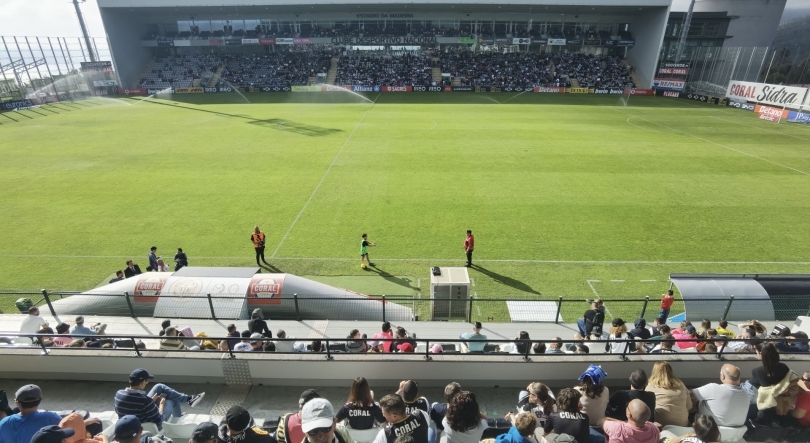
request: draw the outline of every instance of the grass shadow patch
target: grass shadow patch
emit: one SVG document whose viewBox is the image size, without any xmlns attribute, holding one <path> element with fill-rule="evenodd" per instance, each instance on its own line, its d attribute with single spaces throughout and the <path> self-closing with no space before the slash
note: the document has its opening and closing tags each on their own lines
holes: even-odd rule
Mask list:
<svg viewBox="0 0 810 443">
<path fill-rule="evenodd" d="M 269 128 L 285 132 L 289 132 L 310 137 L 322 137 L 337 133 L 344 132 L 339 129 L 325 128 L 308 124 L 295 122 L 284 119 L 269 119 L 267 120 L 256 120 L 248 122 L 251 124 Z"/>
</svg>

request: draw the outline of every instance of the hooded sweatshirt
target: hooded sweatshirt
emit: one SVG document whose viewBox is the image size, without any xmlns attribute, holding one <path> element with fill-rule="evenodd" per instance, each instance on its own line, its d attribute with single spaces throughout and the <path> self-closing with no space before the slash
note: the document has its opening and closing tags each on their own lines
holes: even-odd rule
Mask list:
<svg viewBox="0 0 810 443">
<path fill-rule="evenodd" d="M 630 330 L 628 333 L 630 336 L 639 338 L 643 340 L 649 339 L 651 335 L 650 331 L 646 329 L 646 320 L 642 318 L 638 318 L 634 323 L 634 329 Z"/>
<path fill-rule="evenodd" d="M 71 414 L 63 418 L 59 424 L 59 427 L 63 429 L 74 429 L 74 435 L 64 440 L 67 443 L 99 443 L 98 441 L 90 438 L 87 434 L 86 427 L 83 419 L 77 413 L 71 413 Z"/>
<path fill-rule="evenodd" d="M 526 438 L 520 434 L 516 427 L 512 426 L 507 433 L 499 435 L 496 439 L 496 443 L 534 443 L 533 441 Z"/>
</svg>

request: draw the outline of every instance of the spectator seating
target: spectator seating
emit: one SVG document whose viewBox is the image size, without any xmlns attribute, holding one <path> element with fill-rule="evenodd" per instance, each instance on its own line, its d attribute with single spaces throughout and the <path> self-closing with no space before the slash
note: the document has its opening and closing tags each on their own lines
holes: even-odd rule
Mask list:
<svg viewBox="0 0 810 443">
<path fill-rule="evenodd" d="M 371 53 L 365 52 L 361 55 L 355 54 L 341 57 L 338 64 L 338 70 L 335 84 L 342 85 L 380 85 L 397 86 L 430 85 L 432 81 L 431 73 L 432 63 L 431 58 L 420 52 L 405 52 L 391 53 L 387 52 Z"/>
<path fill-rule="evenodd" d="M 320 49 L 300 51 L 280 51 L 267 54 L 259 54 L 224 56 L 222 59 L 224 66 L 218 86 L 224 86 L 226 82 L 236 86 L 249 87 L 262 87 L 303 85 L 307 84 L 308 79 L 319 73 L 324 73 L 328 71 L 332 54 L 332 50 Z"/>
<path fill-rule="evenodd" d="M 154 64 L 151 71 L 146 74 L 139 87 L 146 88 L 163 89 L 173 87 L 189 87 L 193 86 L 194 80 L 206 77 L 210 78 L 220 64 L 219 58 L 212 55 L 201 55 L 168 56 L 158 59 Z"/>
</svg>

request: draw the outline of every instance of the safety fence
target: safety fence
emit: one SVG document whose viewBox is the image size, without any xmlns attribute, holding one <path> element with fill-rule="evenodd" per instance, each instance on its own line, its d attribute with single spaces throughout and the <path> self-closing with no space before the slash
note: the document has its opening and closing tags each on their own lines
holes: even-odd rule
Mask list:
<svg viewBox="0 0 810 443">
<path fill-rule="evenodd" d="M 39 292 L 0 292 L 0 308 L 6 313 L 26 313 L 30 307 L 36 306 L 54 315 L 84 315 L 109 316 L 220 319 L 248 319 L 252 310 L 261 309 L 264 318 L 276 320 L 293 320 L 430 321 L 533 322 L 574 323 L 590 308 L 588 299 L 573 297 L 540 298 L 536 297 L 484 298 L 423 298 L 411 296 L 364 296 L 296 294 L 279 298 L 262 298 L 213 294 L 174 294 L 84 293 L 43 290 Z M 751 320 L 792 322 L 799 316 L 810 315 L 810 298 L 790 295 L 772 295 L 768 297 L 737 299 L 733 296 L 676 299 L 666 319 L 671 322 L 687 320 L 700 322 L 710 312 L 710 321 L 727 320 Z M 640 298 L 604 298 L 606 324 L 619 317 L 630 325 L 642 317 L 650 324 L 661 314 L 659 296 Z M 762 311 L 763 303 L 773 307 L 773 315 Z M 690 315 L 690 310 L 703 316 Z"/>
</svg>

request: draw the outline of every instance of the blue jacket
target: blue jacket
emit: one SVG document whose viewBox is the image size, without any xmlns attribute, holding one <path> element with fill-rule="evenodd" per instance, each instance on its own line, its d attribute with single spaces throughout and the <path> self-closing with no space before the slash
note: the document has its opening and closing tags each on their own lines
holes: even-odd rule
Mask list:
<svg viewBox="0 0 810 443">
<path fill-rule="evenodd" d="M 520 434 L 516 427 L 512 426 L 507 433 L 499 435 L 496 439 L 496 443 L 533 443 L 531 440 L 527 439 Z"/>
</svg>

